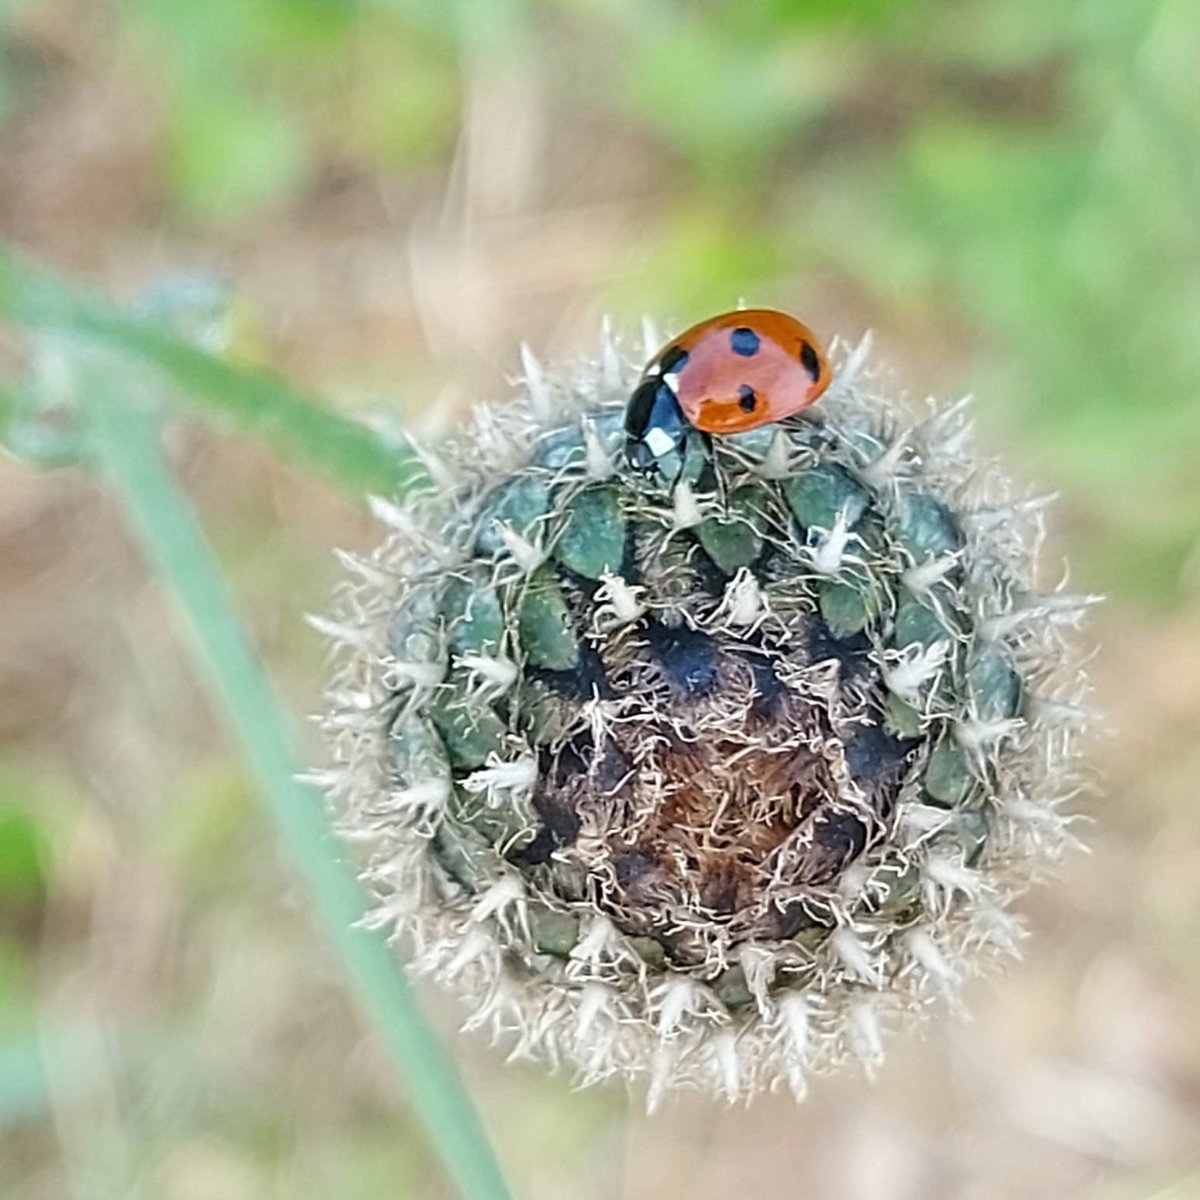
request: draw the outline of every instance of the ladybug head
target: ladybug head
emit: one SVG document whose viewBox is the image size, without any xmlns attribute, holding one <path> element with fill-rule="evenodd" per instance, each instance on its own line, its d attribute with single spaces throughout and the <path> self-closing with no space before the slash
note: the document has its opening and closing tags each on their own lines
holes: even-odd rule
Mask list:
<svg viewBox="0 0 1200 1200">
<path fill-rule="evenodd" d="M 669 476 L 677 475 L 682 466 L 689 439 L 696 431 L 685 415 L 673 390 L 661 375 L 651 374 L 644 378 L 630 397 L 625 414 L 626 452 L 629 463 L 635 470 L 645 473 L 660 471 Z"/>
</svg>

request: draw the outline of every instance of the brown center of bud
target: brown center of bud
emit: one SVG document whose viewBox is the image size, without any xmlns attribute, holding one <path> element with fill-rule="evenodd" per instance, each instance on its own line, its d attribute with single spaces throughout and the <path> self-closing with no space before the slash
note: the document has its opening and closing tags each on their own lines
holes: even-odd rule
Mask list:
<svg viewBox="0 0 1200 1200">
<path fill-rule="evenodd" d="M 831 652 L 820 618 L 812 618 L 810 638 L 783 646 L 651 624 L 632 642 L 612 678 L 611 697 L 596 701 L 592 729 L 547 752 L 536 805 L 544 830 L 516 856 L 518 862 L 567 899 L 586 897 L 629 935 L 653 938 L 677 964 L 719 962 L 740 942 L 787 939 L 806 927 L 827 925 L 842 874 L 870 843 L 885 835 L 913 747 L 882 729 L 882 687 L 864 642 Z"/>
</svg>

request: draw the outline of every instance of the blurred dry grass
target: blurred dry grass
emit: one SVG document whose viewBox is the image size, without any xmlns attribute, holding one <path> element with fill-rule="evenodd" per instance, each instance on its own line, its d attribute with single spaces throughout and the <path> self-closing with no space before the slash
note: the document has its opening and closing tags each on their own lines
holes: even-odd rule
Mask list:
<svg viewBox="0 0 1200 1200">
<path fill-rule="evenodd" d="M 1081 801 L 1090 849 L 1029 904 L 1030 952 L 1008 978 L 976 986 L 969 1020 L 939 1015 L 924 1041 L 897 1046 L 876 1085 L 852 1078 L 820 1083 L 802 1109 L 781 1098 L 729 1113 L 690 1101 L 648 1121 L 611 1094 L 581 1094 L 457 1041 L 521 1197 L 644 1200 L 744 1197 L 1200 1197 L 1200 555 L 1197 551 L 1200 405 L 1195 345 L 1159 370 L 1178 390 L 1130 432 L 1130 410 L 1094 392 L 1094 369 L 1126 387 L 1143 344 L 1097 346 L 1098 366 L 1079 351 L 1110 318 L 1106 307 L 1082 313 L 1077 293 L 1027 289 L 1032 315 L 1001 316 L 1020 301 L 1018 258 L 1045 252 L 1032 184 L 1003 191 L 996 208 L 1031 226 L 1025 241 L 992 238 L 982 197 L 992 173 L 1025 160 L 986 154 L 992 136 L 1062 149 L 1081 100 L 1125 85 L 1105 54 L 1105 21 L 1137 17 L 1154 78 L 1174 97 L 1176 47 L 1200 28 L 1180 5 L 1067 5 L 1077 23 L 1039 49 L 1034 12 L 1004 22 L 993 7 L 926 0 L 909 28 L 883 5 L 857 4 L 806 29 L 786 3 L 748 8 L 788 32 L 782 69 L 810 72 L 777 106 L 806 116 L 777 130 L 766 95 L 760 117 L 775 149 L 743 156 L 735 135 L 663 99 L 684 66 L 666 58 L 614 98 L 630 43 L 625 5 L 600 20 L 589 5 L 552 5 L 476 40 L 387 22 L 368 5 L 327 49 L 333 66 L 305 75 L 324 43 L 310 33 L 284 87 L 268 54 L 264 74 L 315 130 L 306 167 L 287 188 L 208 207 L 189 204 L 170 96 L 179 65 L 146 2 L 115 33 L 106 8 L 80 3 L 25 3 L 3 32 L 4 64 L 19 67 L 0 129 L 0 233 L 40 257 L 125 297 L 165 272 L 218 269 L 236 283 L 237 350 L 323 388 L 347 405 L 398 404 L 416 431 L 436 435 L 475 395 L 501 395 L 522 339 L 555 358 L 587 350 L 603 309 L 687 319 L 745 294 L 801 311 L 819 329 L 876 329 L 901 376 L 940 394 L 977 384 L 985 425 L 1046 484 L 1063 487 L 1059 547 L 1083 564 L 1076 586 L 1112 597 L 1097 623 L 1097 699 L 1113 733 L 1095 752 L 1103 789 Z M 0 1111 L 0 1191 L 14 1200 L 139 1196 L 184 1200 L 448 1194 L 405 1115 L 403 1093 L 349 1007 L 325 947 L 309 925 L 179 645 L 170 614 L 103 491 L 79 471 L 40 472 L 5 461 L 0 479 L 0 1032 L 47 1046 L 47 1089 Z M 323 651 L 299 615 L 323 607 L 334 573 L 329 547 L 369 545 L 373 533 L 350 501 L 241 445 L 194 427 L 176 431 L 174 449 L 274 675 L 298 714 L 316 705 Z M 1166 205 L 1167 177 L 1151 174 L 1129 195 L 1102 183 L 1135 170 L 1118 152 L 1132 119 L 1115 98 L 1112 123 L 1091 126 L 1101 166 L 1084 194 L 1144 203 L 1095 230 L 1095 205 L 1072 224 L 1086 250 Z M 389 73 L 386 46 L 424 71 L 423 100 L 429 138 L 393 158 L 360 150 Z M 916 143 L 936 176 L 947 124 L 961 141 L 958 190 L 906 232 L 877 218 L 903 195 Z M 722 47 L 727 11 L 711 4 L 686 23 L 680 54 L 739 83 L 745 46 Z M 1014 362 L 1021 320 L 1090 323 L 1062 336 L 1064 362 L 1051 381 L 1086 380 L 1072 395 L 1046 388 L 1040 344 Z M 1171 212 L 1153 244 L 1194 285 L 1197 246 Z M 1196 328 L 1195 297 L 1167 292 L 1161 319 L 1182 334 Z M 955 52 L 910 63 L 901 51 L 925 29 L 933 46 L 974 31 Z M 1116 252 L 1083 283 L 1128 287 Z M 1004 417 L 1049 404 L 1058 432 Z M 1167 268 L 1157 261 L 1130 305 L 1139 315 Z M 729 145 L 709 156 L 690 145 L 707 122 Z M 1142 457 L 1107 485 L 1102 467 L 1124 449 Z M 596 78 L 571 81 L 587 35 Z M 488 52 L 516 32 L 535 45 Z M 1195 93 L 1181 94 L 1184 120 L 1196 120 Z"/>
</svg>

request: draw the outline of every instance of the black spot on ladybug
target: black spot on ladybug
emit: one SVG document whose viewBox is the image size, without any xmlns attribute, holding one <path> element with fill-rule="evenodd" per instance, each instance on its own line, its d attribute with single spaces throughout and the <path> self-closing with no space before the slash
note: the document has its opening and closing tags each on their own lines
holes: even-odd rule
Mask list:
<svg viewBox="0 0 1200 1200">
<path fill-rule="evenodd" d="M 739 400 L 739 408 L 744 412 L 749 413 L 754 411 L 757 401 L 756 393 L 751 386 L 744 384 L 739 386 L 738 392 Z"/>
<path fill-rule="evenodd" d="M 820 359 L 815 349 L 810 342 L 802 342 L 800 353 L 800 361 L 814 383 L 818 382 L 820 378 Z"/>
<path fill-rule="evenodd" d="M 760 345 L 760 339 L 758 335 L 753 329 L 746 327 L 739 327 L 732 330 L 730 336 L 730 346 L 735 354 L 745 357 L 752 357 L 758 352 Z"/>
<path fill-rule="evenodd" d="M 663 375 L 679 373 L 688 362 L 689 355 L 683 348 L 676 345 L 671 347 L 663 354 L 659 364 L 659 373 Z"/>
</svg>

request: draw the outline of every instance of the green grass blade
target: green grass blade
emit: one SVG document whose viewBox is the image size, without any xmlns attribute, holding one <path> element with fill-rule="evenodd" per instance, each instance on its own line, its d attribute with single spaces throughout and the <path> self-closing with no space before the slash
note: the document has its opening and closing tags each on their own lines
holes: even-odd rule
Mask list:
<svg viewBox="0 0 1200 1200">
<path fill-rule="evenodd" d="M 272 450 L 352 491 L 395 495 L 426 481 L 424 467 L 408 447 L 389 443 L 362 424 L 340 417 L 316 400 L 294 390 L 269 373 L 239 368 L 169 332 L 161 324 L 124 312 L 109 302 L 64 285 L 48 272 L 26 263 L 0 246 L 0 319 L 34 332 L 69 335 L 122 354 L 157 370 L 173 385 L 172 394 L 202 414 L 265 443 Z"/>
<path fill-rule="evenodd" d="M 449 1172 L 466 1200 L 507 1200 L 510 1196 L 476 1111 L 461 1084 L 454 1066 L 425 1022 L 403 972 L 381 933 L 354 927 L 364 911 L 364 896 L 331 836 L 322 797 L 296 779 L 291 730 L 243 630 L 222 575 L 192 509 L 163 458 L 155 422 L 126 401 L 120 379 L 91 364 L 79 367 L 79 396 L 94 457 L 125 504 L 150 559 L 181 609 L 198 659 L 242 749 L 262 797 L 266 800 L 288 855 L 309 883 L 317 908 L 363 1003 L 406 1079 L 412 1104 Z"/>
</svg>

